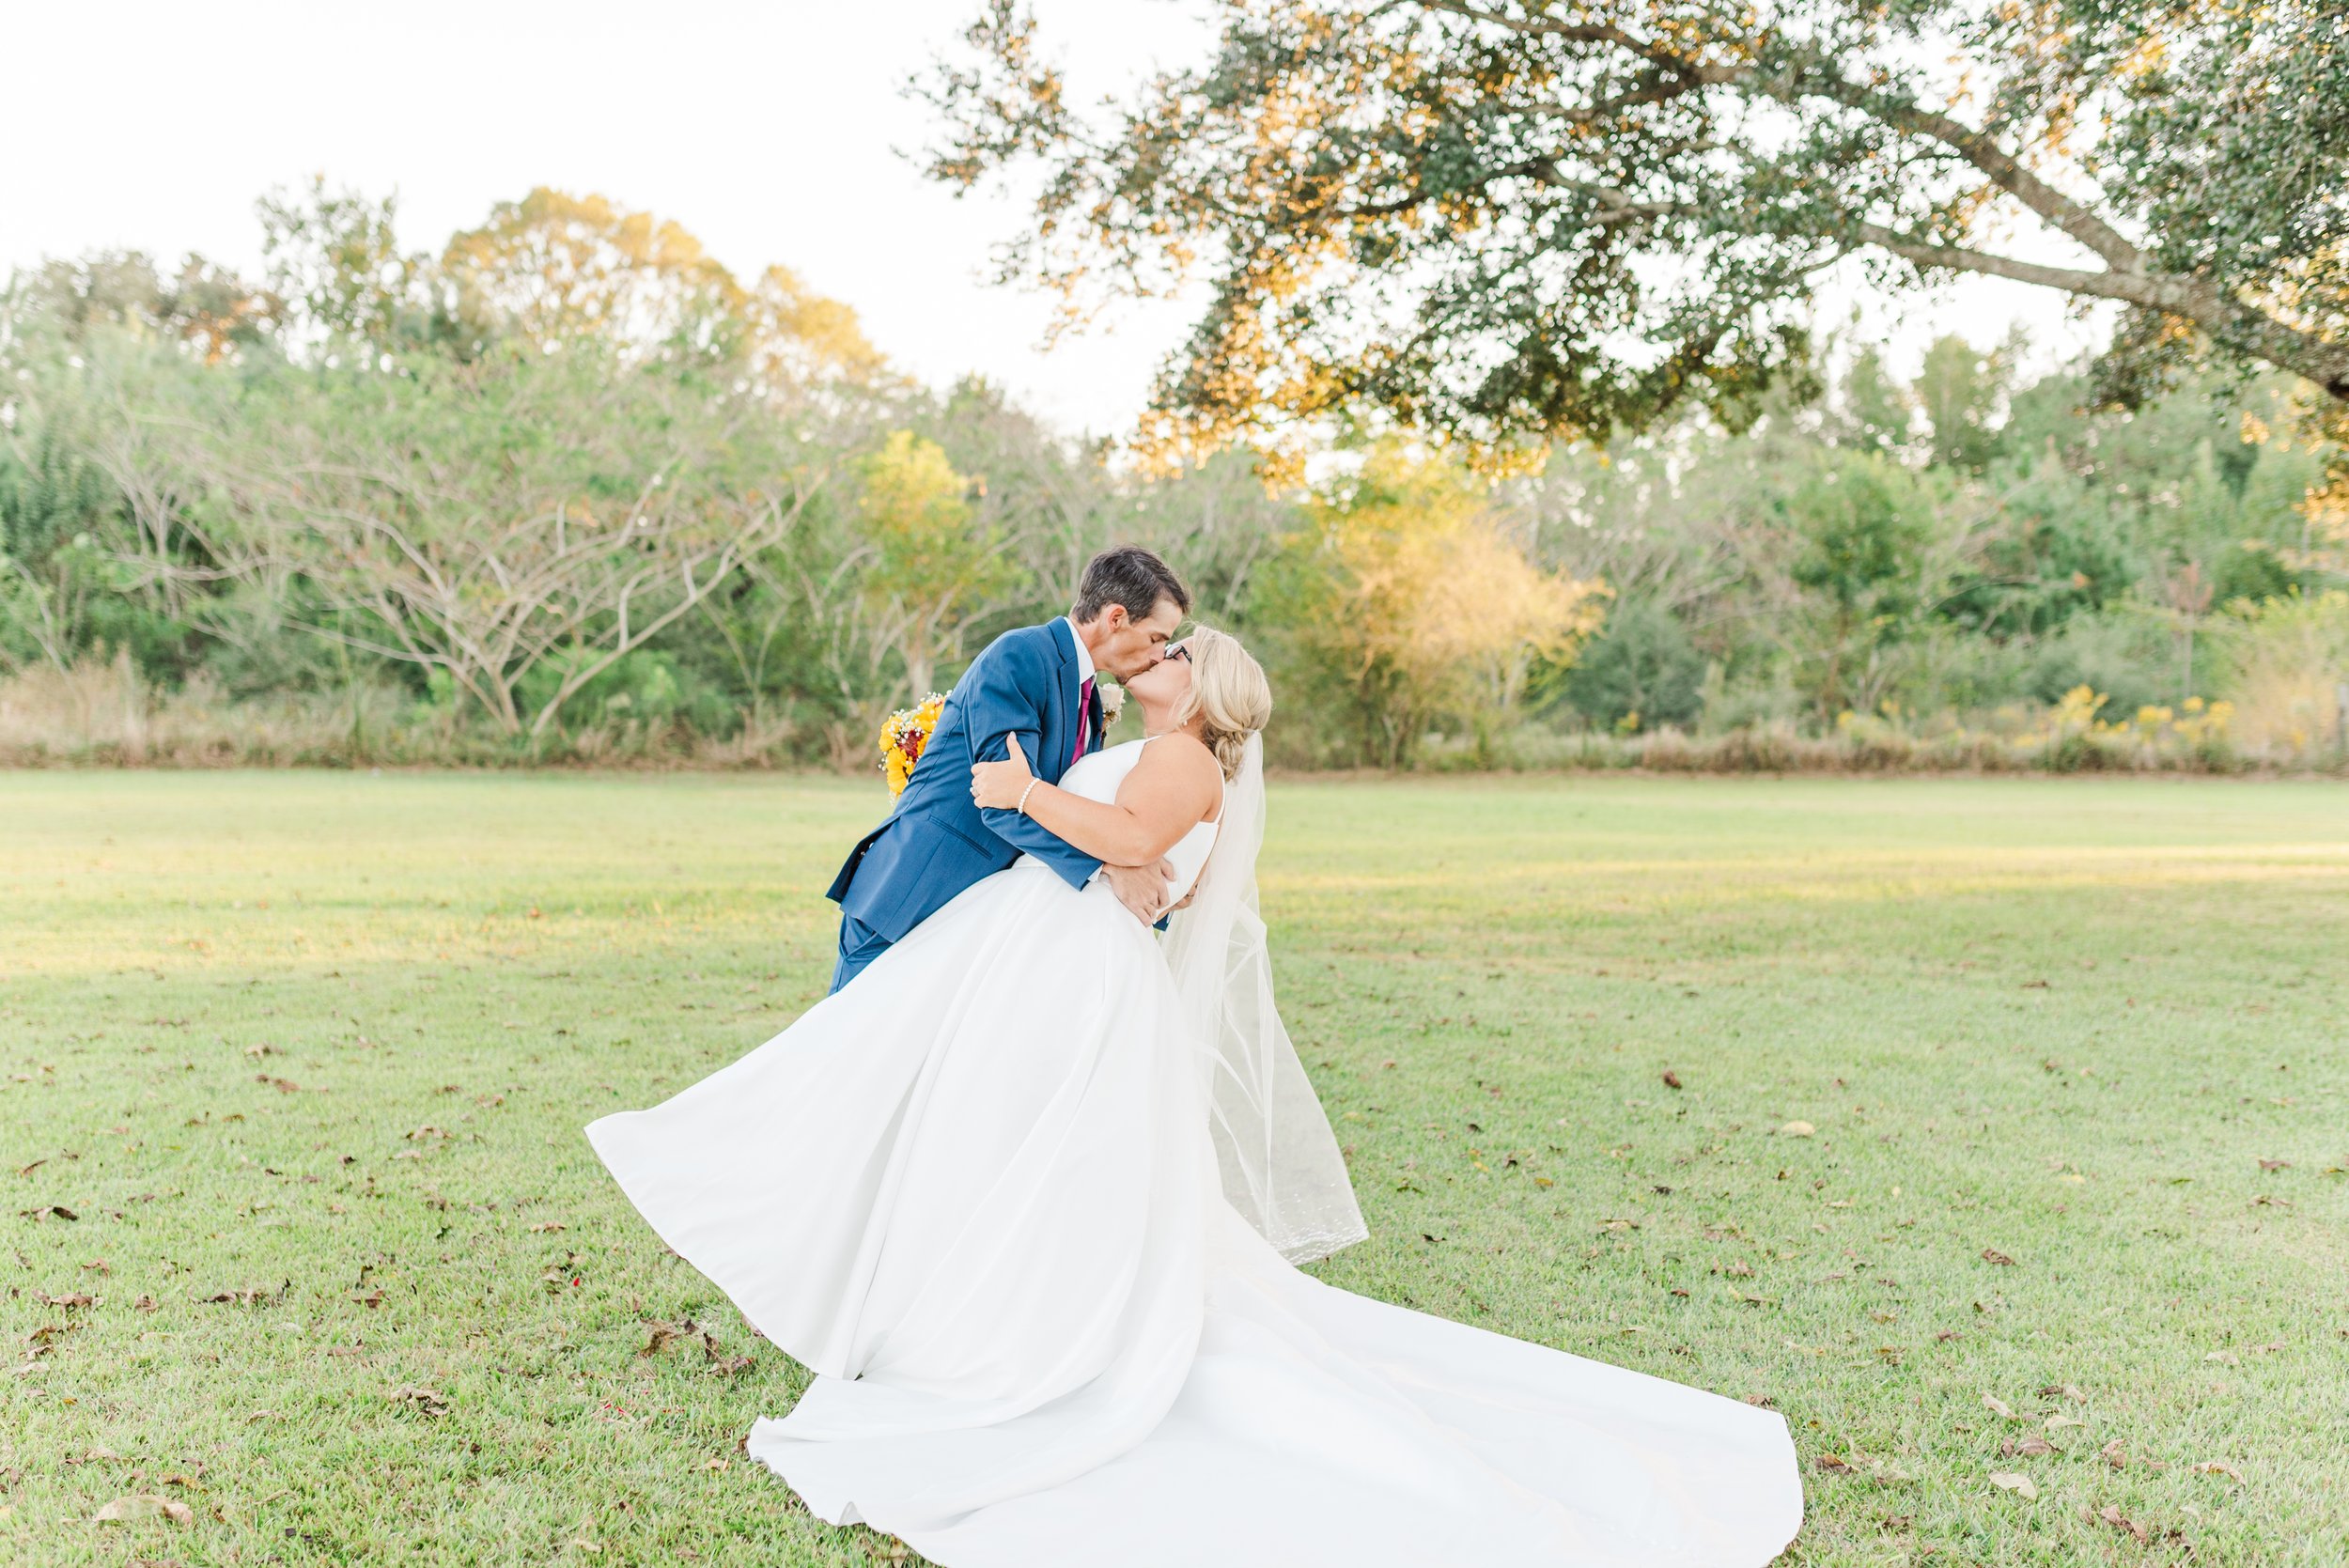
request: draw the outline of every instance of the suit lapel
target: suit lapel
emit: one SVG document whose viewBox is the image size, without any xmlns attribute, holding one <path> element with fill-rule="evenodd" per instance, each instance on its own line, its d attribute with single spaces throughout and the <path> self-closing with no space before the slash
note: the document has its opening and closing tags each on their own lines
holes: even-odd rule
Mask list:
<svg viewBox="0 0 2349 1568">
<path fill-rule="evenodd" d="M 1059 719 L 1056 735 L 1039 736 L 1039 747 L 1049 746 L 1051 755 L 1038 758 L 1040 767 L 1050 769 L 1049 782 L 1056 782 L 1068 767 L 1071 749 L 1066 741 L 1078 732 L 1077 726 L 1085 721 L 1078 711 L 1079 683 L 1076 671 L 1076 653 L 1073 629 L 1063 616 L 1050 623 L 1058 657 L 1055 671 L 1057 678 L 1052 711 Z"/>
</svg>

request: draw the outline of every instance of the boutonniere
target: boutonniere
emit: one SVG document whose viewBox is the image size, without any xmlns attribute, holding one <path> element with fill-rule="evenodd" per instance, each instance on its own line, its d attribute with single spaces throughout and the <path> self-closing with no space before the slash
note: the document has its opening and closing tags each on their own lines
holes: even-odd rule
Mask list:
<svg viewBox="0 0 2349 1568">
<path fill-rule="evenodd" d="M 1114 724 L 1126 700 L 1122 687 L 1106 681 L 1096 680 L 1096 696 L 1100 705 L 1104 729 Z"/>
</svg>

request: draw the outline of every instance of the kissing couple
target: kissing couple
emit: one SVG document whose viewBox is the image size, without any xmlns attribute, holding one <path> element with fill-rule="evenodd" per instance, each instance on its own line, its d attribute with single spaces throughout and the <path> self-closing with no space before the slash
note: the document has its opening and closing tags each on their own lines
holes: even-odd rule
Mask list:
<svg viewBox="0 0 2349 1568">
<path fill-rule="evenodd" d="M 1784 1420 L 1770 1410 L 1345 1292 L 1298 1268 L 1367 1236 L 1333 1133 L 1278 1015 L 1255 877 L 1266 811 L 1261 733 L 1274 706 L 1265 672 L 1236 637 L 1202 626 L 1178 638 L 1190 600 L 1177 576 L 1149 551 L 1124 546 L 1090 562 L 1067 616 L 997 638 L 957 682 L 892 816 L 858 845 L 830 892 L 844 908 L 832 992 L 777 1036 L 654 1108 L 602 1116 L 584 1129 L 596 1153 L 661 1239 L 723 1290 L 757 1331 L 817 1374 L 787 1416 L 756 1420 L 745 1444 L 824 1520 L 889 1531 L 945 1568 L 1252 1568 L 1324 1562 L 1398 1568 L 1493 1561 L 1598 1568 L 1759 1568 L 1787 1545 L 1801 1523 L 1800 1478 Z M 1116 675 L 1143 717 L 1143 738 L 1103 749 L 1098 675 Z"/>
</svg>

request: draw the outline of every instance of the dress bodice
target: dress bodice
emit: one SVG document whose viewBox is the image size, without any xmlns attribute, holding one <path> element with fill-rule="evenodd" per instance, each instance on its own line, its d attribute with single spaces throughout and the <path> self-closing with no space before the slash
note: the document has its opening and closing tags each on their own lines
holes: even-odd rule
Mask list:
<svg viewBox="0 0 2349 1568">
<path fill-rule="evenodd" d="M 1110 747 L 1081 758 L 1063 775 L 1059 787 L 1091 800 L 1112 804 L 1122 784 L 1138 761 L 1152 737 Z M 1177 869 L 1171 898 L 1177 902 L 1189 893 L 1206 863 L 1216 838 L 1217 823 L 1202 822 L 1193 826 L 1166 854 Z"/>
</svg>

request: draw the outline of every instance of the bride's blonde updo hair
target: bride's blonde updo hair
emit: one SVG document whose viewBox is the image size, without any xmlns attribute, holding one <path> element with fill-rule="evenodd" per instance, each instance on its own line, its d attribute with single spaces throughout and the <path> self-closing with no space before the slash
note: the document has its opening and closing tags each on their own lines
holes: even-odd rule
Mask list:
<svg viewBox="0 0 2349 1568">
<path fill-rule="evenodd" d="M 1237 776 L 1249 737 L 1264 729 L 1273 706 L 1269 683 L 1259 663 L 1234 636 L 1209 628 L 1197 626 L 1183 641 L 1189 653 L 1192 675 L 1190 694 L 1172 718 L 1176 726 L 1187 724 L 1195 714 L 1204 718 L 1203 738 L 1215 754 L 1227 781 Z"/>
</svg>

